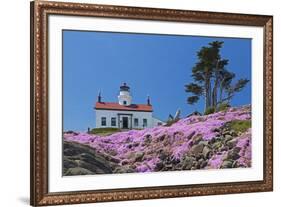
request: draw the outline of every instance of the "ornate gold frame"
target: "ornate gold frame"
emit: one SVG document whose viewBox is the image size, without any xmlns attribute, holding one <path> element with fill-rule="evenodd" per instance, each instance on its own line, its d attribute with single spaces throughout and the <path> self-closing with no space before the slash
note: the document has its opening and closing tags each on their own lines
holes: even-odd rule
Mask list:
<svg viewBox="0 0 281 207">
<path fill-rule="evenodd" d="M 31 190 L 30 194 L 31 198 L 31 205 L 42 205 L 73 204 L 94 202 L 117 201 L 131 200 L 150 199 L 174 197 L 195 196 L 237 193 L 269 191 L 273 191 L 273 17 L 271 16 L 209 12 L 146 8 L 116 6 L 57 2 L 36 1 L 31 3 L 31 178 Z M 262 181 L 256 181 L 229 183 L 185 185 L 121 189 L 114 189 L 89 191 L 48 193 L 48 62 L 48 15 L 61 15 L 87 16 L 119 18 L 170 21 L 179 22 L 186 22 L 216 24 L 258 26 L 263 27 L 264 31 L 264 124 L 264 176 Z"/>
</svg>

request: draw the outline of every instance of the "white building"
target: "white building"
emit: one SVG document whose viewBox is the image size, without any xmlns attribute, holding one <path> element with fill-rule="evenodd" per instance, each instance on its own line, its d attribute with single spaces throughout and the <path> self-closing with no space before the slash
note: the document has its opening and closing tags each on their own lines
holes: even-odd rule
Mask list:
<svg viewBox="0 0 281 207">
<path fill-rule="evenodd" d="M 120 88 L 120 93 L 118 97 L 118 102 L 103 102 L 101 99 L 101 94 L 99 93 L 97 101 L 95 105 L 96 123 L 96 128 L 106 128 L 111 127 L 109 128 L 134 129 L 139 129 L 143 128 L 152 127 L 164 124 L 161 120 L 157 119 L 152 116 L 153 109 L 150 103 L 150 99 L 148 96 L 146 104 L 132 104 L 132 97 L 130 94 L 130 87 L 124 83 Z"/>
</svg>

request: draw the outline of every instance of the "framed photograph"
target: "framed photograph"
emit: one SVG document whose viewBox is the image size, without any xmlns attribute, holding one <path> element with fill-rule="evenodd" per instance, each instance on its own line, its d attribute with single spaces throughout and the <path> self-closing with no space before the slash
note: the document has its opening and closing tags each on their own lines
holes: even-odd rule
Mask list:
<svg viewBox="0 0 281 207">
<path fill-rule="evenodd" d="M 130 7 L 56 2 L 35 1 L 31 3 L 31 206 L 51 205 L 193 196 L 269 191 L 273 190 L 273 22 L 273 16 Z"/>
</svg>

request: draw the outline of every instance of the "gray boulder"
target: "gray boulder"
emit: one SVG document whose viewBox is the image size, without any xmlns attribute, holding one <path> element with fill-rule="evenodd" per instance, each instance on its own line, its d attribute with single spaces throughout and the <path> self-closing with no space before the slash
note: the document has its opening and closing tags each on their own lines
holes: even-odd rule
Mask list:
<svg viewBox="0 0 281 207">
<path fill-rule="evenodd" d="M 66 171 L 65 175 L 67 176 L 72 175 L 90 175 L 94 173 L 89 170 L 84 168 L 78 167 L 74 167 L 76 168 L 70 168 Z"/>
<path fill-rule="evenodd" d="M 222 165 L 221 163 L 221 168 L 232 168 L 233 162 L 232 160 L 226 160 L 224 161 L 223 161 Z"/>
<path fill-rule="evenodd" d="M 190 148 L 190 153 L 194 154 L 193 155 L 197 156 L 202 153 L 203 149 L 205 145 L 202 143 L 201 144 L 193 145 L 191 149 Z"/>
</svg>

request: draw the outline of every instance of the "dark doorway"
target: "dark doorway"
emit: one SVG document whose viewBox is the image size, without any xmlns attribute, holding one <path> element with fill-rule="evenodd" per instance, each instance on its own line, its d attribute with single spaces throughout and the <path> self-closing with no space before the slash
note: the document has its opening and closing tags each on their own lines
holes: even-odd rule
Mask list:
<svg viewBox="0 0 281 207">
<path fill-rule="evenodd" d="M 124 129 L 128 129 L 128 117 L 122 117 L 123 127 Z"/>
</svg>

